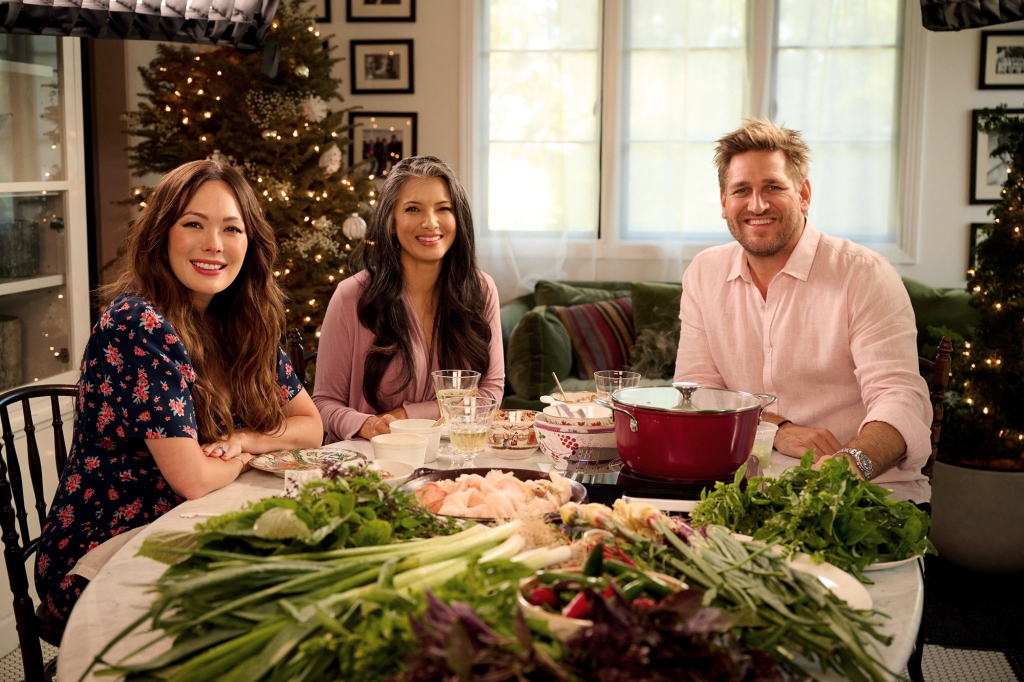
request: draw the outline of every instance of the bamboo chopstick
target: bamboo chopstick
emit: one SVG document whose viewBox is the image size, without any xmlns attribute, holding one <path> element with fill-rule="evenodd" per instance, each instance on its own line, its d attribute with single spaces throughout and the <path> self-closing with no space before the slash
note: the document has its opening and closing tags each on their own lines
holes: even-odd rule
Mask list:
<svg viewBox="0 0 1024 682">
<path fill-rule="evenodd" d="M 444 413 L 442 412 L 440 417 L 437 421 L 430 425 L 430 429 L 436 426 L 439 426 L 444 423 Z M 460 395 L 459 397 L 473 397 L 479 389 L 478 388 L 474 388 L 464 395 Z"/>
</svg>

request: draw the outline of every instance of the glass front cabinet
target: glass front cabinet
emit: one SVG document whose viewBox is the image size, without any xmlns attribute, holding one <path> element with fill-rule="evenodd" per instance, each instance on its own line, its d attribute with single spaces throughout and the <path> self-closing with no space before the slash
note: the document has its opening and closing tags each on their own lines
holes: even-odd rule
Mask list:
<svg viewBox="0 0 1024 682">
<path fill-rule="evenodd" d="M 89 331 L 88 252 L 87 247 L 80 48 L 78 39 L 50 36 L 0 35 L 0 391 L 35 382 L 74 383 L 78 380 L 78 366 Z"/>
</svg>

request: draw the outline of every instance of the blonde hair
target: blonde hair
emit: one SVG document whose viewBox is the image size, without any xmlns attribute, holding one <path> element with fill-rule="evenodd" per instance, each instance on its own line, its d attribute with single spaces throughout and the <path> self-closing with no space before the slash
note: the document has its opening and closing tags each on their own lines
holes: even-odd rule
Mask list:
<svg viewBox="0 0 1024 682">
<path fill-rule="evenodd" d="M 751 151 L 781 151 L 785 157 L 788 173 L 796 185 L 802 184 L 809 174 L 809 149 L 802 139 L 799 131 L 782 127 L 766 119 L 747 118 L 742 121 L 741 127 L 717 140 L 714 160 L 717 167 L 720 190 L 725 190 L 729 166 L 734 156 Z"/>
</svg>

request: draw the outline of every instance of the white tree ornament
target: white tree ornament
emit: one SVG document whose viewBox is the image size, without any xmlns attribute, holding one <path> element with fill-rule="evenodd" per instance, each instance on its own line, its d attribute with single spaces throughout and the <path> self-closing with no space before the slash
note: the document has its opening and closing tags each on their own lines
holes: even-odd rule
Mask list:
<svg viewBox="0 0 1024 682">
<path fill-rule="evenodd" d="M 337 145 L 332 144 L 321 156 L 319 162 L 319 166 L 324 172 L 328 176 L 332 175 L 340 169 L 342 160 L 342 155 L 340 150 Z"/>
<path fill-rule="evenodd" d="M 360 217 L 358 213 L 353 213 L 342 223 L 342 231 L 345 237 L 350 240 L 361 239 L 366 233 L 367 226 L 364 220 Z"/>
<path fill-rule="evenodd" d="M 319 122 L 327 116 L 328 112 L 328 106 L 326 102 L 318 96 L 314 96 L 305 100 L 302 105 L 304 116 L 312 122 Z"/>
</svg>

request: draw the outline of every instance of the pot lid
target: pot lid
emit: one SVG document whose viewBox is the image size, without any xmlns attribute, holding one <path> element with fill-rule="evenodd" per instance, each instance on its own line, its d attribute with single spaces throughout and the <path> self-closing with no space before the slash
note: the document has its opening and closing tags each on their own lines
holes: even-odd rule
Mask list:
<svg viewBox="0 0 1024 682">
<path fill-rule="evenodd" d="M 625 406 L 660 411 L 699 414 L 721 414 L 739 412 L 761 407 L 764 403 L 762 397 L 746 392 L 701 386 L 690 382 L 676 382 L 670 387 L 640 387 L 620 389 L 613 393 L 613 400 Z"/>
</svg>

